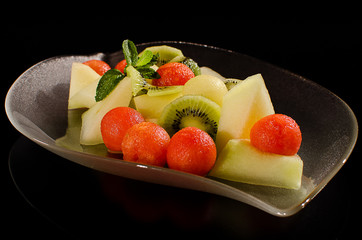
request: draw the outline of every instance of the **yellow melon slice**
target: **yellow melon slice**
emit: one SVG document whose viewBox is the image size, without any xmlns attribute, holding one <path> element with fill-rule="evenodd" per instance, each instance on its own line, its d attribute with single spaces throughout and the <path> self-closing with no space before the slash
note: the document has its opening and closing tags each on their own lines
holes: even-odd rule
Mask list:
<svg viewBox="0 0 362 240">
<path fill-rule="evenodd" d="M 80 143 L 83 145 L 94 145 L 103 143 L 100 126 L 101 125 L 101 121 L 106 113 L 112 109 L 118 107 L 124 106 L 125 107 L 129 106 L 130 101 L 132 97 L 132 93 L 131 80 L 129 77 L 125 77 L 124 79 L 120 81 L 113 91 L 105 98 L 101 101 L 97 103 L 85 112 L 83 113 L 82 118 L 82 126 L 80 136 Z"/>
<path fill-rule="evenodd" d="M 224 147 L 230 139 L 250 139 L 250 130 L 254 123 L 263 117 L 275 113 L 268 91 L 265 85 L 264 80 L 260 73 L 247 78 L 233 88 L 224 96 L 219 123 L 218 132 L 216 138 L 216 144 L 218 152 L 221 152 Z"/>
<path fill-rule="evenodd" d="M 69 99 L 75 95 L 78 92 L 83 89 L 91 83 L 98 80 L 101 76 L 95 72 L 92 68 L 86 65 L 79 62 L 75 62 L 72 64 L 71 77 L 69 95 Z"/>
</svg>

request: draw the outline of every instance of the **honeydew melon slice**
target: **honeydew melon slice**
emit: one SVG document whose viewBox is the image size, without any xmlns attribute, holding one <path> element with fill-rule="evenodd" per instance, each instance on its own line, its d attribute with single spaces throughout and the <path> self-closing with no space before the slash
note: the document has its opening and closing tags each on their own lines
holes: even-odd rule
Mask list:
<svg viewBox="0 0 362 240">
<path fill-rule="evenodd" d="M 300 189 L 303 170 L 303 162 L 298 155 L 288 156 L 265 152 L 261 151 L 252 145 L 249 140 L 241 139 L 233 139 L 228 142 L 223 150 L 219 155 L 214 167 L 209 174 L 211 176 L 232 181 L 241 182 L 252 184 L 294 189 Z"/>
<path fill-rule="evenodd" d="M 98 80 L 101 76 L 95 72 L 92 68 L 86 65 L 79 62 L 72 63 L 71 77 L 69 95 L 69 99 L 75 95 L 76 93 L 80 91 L 93 82 Z"/>
<path fill-rule="evenodd" d="M 82 126 L 80 136 L 80 143 L 83 145 L 95 145 L 103 143 L 100 127 L 101 121 L 105 114 L 112 109 L 118 107 L 125 106 L 125 107 L 129 106 L 132 96 L 132 91 L 131 78 L 127 77 L 120 81 L 113 91 L 105 98 L 102 101 L 98 102 L 84 113 L 83 112 L 82 119 Z"/>
<path fill-rule="evenodd" d="M 225 81 L 225 77 L 224 77 L 217 72 L 212 69 L 208 67 L 202 66 L 204 67 L 200 67 L 201 75 L 209 75 L 214 76 L 220 79 L 224 82 Z"/>
<path fill-rule="evenodd" d="M 264 80 L 261 74 L 256 74 L 245 79 L 230 90 L 224 95 L 222 108 L 221 109 L 221 114 L 219 122 L 218 132 L 216 138 L 216 144 L 218 152 L 221 152 L 224 147 L 230 139 L 250 139 L 250 131 L 255 122 L 268 115 L 275 113 L 268 91 L 265 85 Z"/>
<path fill-rule="evenodd" d="M 156 121 L 161 116 L 162 112 L 166 105 L 167 105 L 174 100 L 182 95 L 181 91 L 180 93 L 170 94 L 169 95 L 157 96 L 142 95 L 135 97 L 134 96 L 134 100 L 137 111 L 139 111 L 145 119 L 147 121 L 151 119 L 157 119 L 153 121 Z"/>
<path fill-rule="evenodd" d="M 96 90 L 98 85 L 99 79 L 95 81 L 94 81 L 84 88 L 75 94 L 69 99 L 68 108 L 69 109 L 86 108 L 90 108 L 94 105 L 96 104 L 95 95 L 96 97 Z"/>
</svg>

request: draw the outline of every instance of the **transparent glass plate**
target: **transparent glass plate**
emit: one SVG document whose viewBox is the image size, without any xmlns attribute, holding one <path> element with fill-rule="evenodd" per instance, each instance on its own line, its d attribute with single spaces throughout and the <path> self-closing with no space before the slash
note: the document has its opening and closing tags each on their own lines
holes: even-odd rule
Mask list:
<svg viewBox="0 0 362 240">
<path fill-rule="evenodd" d="M 54 153 L 79 164 L 101 171 L 116 175 L 148 182 L 208 192 L 231 198 L 251 205 L 277 216 L 291 216 L 306 206 L 332 178 L 346 162 L 353 149 L 357 139 L 358 131 L 358 126 L 356 118 L 353 112 L 346 103 L 330 91 L 315 83 L 293 73 L 249 56 L 223 49 L 199 44 L 182 42 L 152 42 L 138 45 L 139 52 L 147 46 L 167 44 L 181 49 L 185 55 L 194 59 L 202 66 L 208 66 L 226 77 L 243 79 L 253 74 L 261 73 L 268 89 L 276 112 L 291 116 L 299 123 L 303 136 L 303 140 L 299 153 L 304 162 L 302 185 L 299 191 L 252 185 L 193 175 L 169 169 L 127 162 L 107 156 L 106 151 L 101 150 L 87 149 L 70 150 L 56 145 L 54 140 L 64 135 L 67 127 L 68 115 L 67 105 L 71 67 L 72 62 L 83 62 L 90 59 L 103 59 L 113 67 L 124 57 L 121 51 L 110 54 L 101 53 L 85 56 L 59 56 L 44 60 L 25 71 L 12 85 L 6 97 L 5 108 L 9 119 L 15 128 L 24 135 L 36 143 Z"/>
</svg>

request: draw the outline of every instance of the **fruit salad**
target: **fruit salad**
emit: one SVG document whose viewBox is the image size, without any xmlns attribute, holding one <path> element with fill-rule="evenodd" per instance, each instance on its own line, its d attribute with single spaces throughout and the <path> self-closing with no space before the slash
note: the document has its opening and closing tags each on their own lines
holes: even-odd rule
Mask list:
<svg viewBox="0 0 362 240">
<path fill-rule="evenodd" d="M 77 135 L 79 150 L 104 145 L 108 152 L 122 161 L 128 161 L 168 168 L 197 175 L 253 184 L 292 189 L 300 189 L 303 170 L 303 162 L 297 154 L 302 140 L 301 130 L 296 122 L 289 116 L 282 114 L 276 114 L 262 75 L 257 73 L 243 80 L 224 77 L 206 66 L 199 67 L 197 60 L 184 56 L 181 50 L 170 46 L 150 46 L 140 53 L 132 41 L 126 39 L 122 45 L 124 57 L 113 69 L 102 60 L 92 60 L 82 63 L 76 61 L 72 64 L 68 105 L 69 113 L 75 109 L 85 109 L 78 115 L 80 131 L 70 131 L 72 123 L 68 122 L 68 129 L 66 135 L 56 141 L 58 145 L 69 146 L 70 135 Z"/>
</svg>

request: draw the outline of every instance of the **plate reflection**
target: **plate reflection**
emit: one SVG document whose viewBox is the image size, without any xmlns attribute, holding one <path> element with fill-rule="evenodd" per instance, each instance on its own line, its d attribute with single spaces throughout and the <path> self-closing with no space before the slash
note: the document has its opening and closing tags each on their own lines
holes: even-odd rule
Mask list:
<svg viewBox="0 0 362 240">
<path fill-rule="evenodd" d="M 317 233 L 325 233 L 328 229 L 328 235 L 335 236 L 346 218 L 346 204 L 340 204 L 338 209 L 331 211 L 332 206 L 346 200 L 340 195 L 343 190 L 343 186 L 332 184 L 316 199 L 314 204 L 308 205 L 306 209 L 295 215 L 287 218 L 278 218 L 243 203 L 219 196 L 207 193 L 154 184 L 124 178 L 104 173 L 84 167 L 62 158 L 40 147 L 24 137 L 20 137 L 14 145 L 9 155 L 9 168 L 15 185 L 26 201 L 30 204 L 49 220 L 76 237 L 97 237 L 125 236 L 169 238 L 174 237 L 180 238 L 192 236 L 213 237 L 223 237 L 223 239 L 246 238 L 261 239 L 273 236 L 281 236 L 286 239 L 313 236 Z M 334 201 L 327 201 L 333 197 Z M 319 219 L 317 226 L 315 219 Z"/>
</svg>

